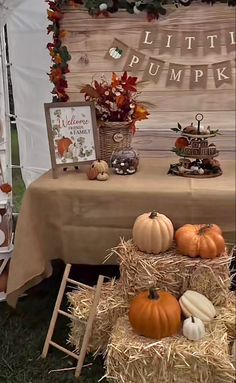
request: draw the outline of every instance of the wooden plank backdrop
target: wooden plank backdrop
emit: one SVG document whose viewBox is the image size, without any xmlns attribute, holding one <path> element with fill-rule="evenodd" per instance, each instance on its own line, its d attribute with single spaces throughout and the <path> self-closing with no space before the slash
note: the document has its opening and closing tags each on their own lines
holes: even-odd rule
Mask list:
<svg viewBox="0 0 236 383">
<path fill-rule="evenodd" d="M 170 151 L 177 135 L 169 129 L 176 126 L 179 121 L 184 127 L 194 121 L 195 114 L 199 112 L 204 114 L 204 125 L 209 125 L 215 129 L 220 129 L 222 135 L 215 137 L 214 141 L 221 152 L 221 158 L 234 158 L 235 148 L 235 52 L 227 53 L 223 42 L 221 55 L 211 54 L 203 56 L 203 46 L 199 47 L 198 57 L 181 56 L 179 43 L 172 58 L 167 54 L 159 54 L 160 41 L 161 37 L 158 32 L 167 31 L 183 32 L 188 31 L 216 31 L 235 26 L 235 14 L 232 9 L 224 4 L 215 4 L 211 6 L 203 3 L 177 9 L 173 6 L 169 6 L 167 15 L 155 22 L 158 37 L 153 50 L 145 49 L 141 50 L 147 57 L 152 56 L 167 61 L 160 79 L 157 84 L 150 82 L 142 85 L 140 100 L 150 102 L 155 105 L 150 110 L 150 118 L 137 124 L 138 131 L 134 137 L 133 143 L 142 156 L 154 157 L 167 156 L 171 155 Z M 120 11 L 107 18 L 91 18 L 86 9 L 66 8 L 61 28 L 69 32 L 63 41 L 72 57 L 69 63 L 70 72 L 67 76 L 68 84 L 68 93 L 71 101 L 79 101 L 84 99 L 80 91 L 81 86 L 95 78 L 99 80 L 102 74 L 109 80 L 113 71 L 120 75 L 123 71 L 123 67 L 127 56 L 117 61 L 119 62 L 104 59 L 105 54 L 116 37 L 131 48 L 138 49 L 142 29 L 150 24 L 146 19 L 146 14 L 131 15 L 124 11 Z M 233 84 L 225 84 L 218 89 L 215 88 L 212 69 L 208 69 L 207 90 L 189 90 L 190 64 L 209 64 L 232 59 L 233 71 Z M 181 89 L 165 86 L 169 61 L 187 65 L 185 78 Z M 133 74 L 142 79 L 143 71 L 147 62 L 146 58 L 142 68 Z M 86 65 L 79 61 L 86 53 L 90 63 Z"/>
</svg>

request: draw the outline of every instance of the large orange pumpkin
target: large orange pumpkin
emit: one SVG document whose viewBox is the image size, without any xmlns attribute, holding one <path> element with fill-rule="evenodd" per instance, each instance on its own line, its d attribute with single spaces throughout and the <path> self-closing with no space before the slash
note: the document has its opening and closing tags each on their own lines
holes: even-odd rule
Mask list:
<svg viewBox="0 0 236 383">
<path fill-rule="evenodd" d="M 64 153 L 68 152 L 69 147 L 72 143 L 71 139 L 67 137 L 65 137 L 63 136 L 58 142 L 58 151 L 61 157 L 65 156 L 64 155 Z"/>
<path fill-rule="evenodd" d="M 225 249 L 225 241 L 222 235 L 222 231 L 220 227 L 214 224 L 204 224 L 196 225 L 186 224 L 177 230 L 175 234 L 175 238 L 178 250 L 184 255 L 192 257 L 211 258 L 215 258 L 220 256 L 224 253 Z"/>
<path fill-rule="evenodd" d="M 159 340 L 165 337 L 173 336 L 179 332 L 181 327 L 181 308 L 176 298 L 168 292 L 163 291 L 159 291 L 155 288 L 150 288 L 149 291 L 142 292 L 135 298 L 131 304 L 129 312 L 129 320 L 135 332 L 140 335 Z"/>
</svg>

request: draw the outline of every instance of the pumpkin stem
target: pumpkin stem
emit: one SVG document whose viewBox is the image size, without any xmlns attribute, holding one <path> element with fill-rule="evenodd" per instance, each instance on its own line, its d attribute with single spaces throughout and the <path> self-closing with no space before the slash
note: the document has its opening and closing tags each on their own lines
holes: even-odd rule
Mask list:
<svg viewBox="0 0 236 383">
<path fill-rule="evenodd" d="M 213 225 L 214 224 L 207 224 L 205 225 L 201 228 L 199 230 L 199 235 L 205 234 L 206 230 L 210 229 Z"/>
<path fill-rule="evenodd" d="M 195 323 L 194 317 L 192 315 L 191 317 L 192 323 Z"/>
<path fill-rule="evenodd" d="M 157 288 L 153 287 L 152 286 L 149 290 L 149 294 L 148 298 L 152 300 L 158 300 L 160 297 L 157 291 Z"/>
<path fill-rule="evenodd" d="M 158 213 L 156 211 L 152 211 L 150 215 L 149 214 L 149 218 L 153 219 L 157 217 Z"/>
</svg>

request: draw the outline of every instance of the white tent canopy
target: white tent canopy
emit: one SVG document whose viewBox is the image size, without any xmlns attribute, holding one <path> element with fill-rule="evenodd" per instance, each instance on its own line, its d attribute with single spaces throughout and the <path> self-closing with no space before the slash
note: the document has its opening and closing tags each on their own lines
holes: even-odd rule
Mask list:
<svg viewBox="0 0 236 383">
<path fill-rule="evenodd" d="M 50 102 L 52 98 L 50 93 L 52 88 L 47 75 L 50 65 L 50 57 L 46 48 L 47 43 L 51 40 L 46 31 L 48 23 L 46 15 L 47 9 L 47 3 L 43 0 L 38 1 L 26 0 L 0 0 L 0 21 L 1 29 L 7 21 L 7 27 L 9 47 L 9 58 L 11 65 L 11 71 L 15 108 L 16 120 L 18 132 L 20 156 L 20 164 L 22 168 L 22 174 L 24 181 L 27 186 L 40 175 L 50 168 L 50 161 L 43 103 Z"/>
</svg>

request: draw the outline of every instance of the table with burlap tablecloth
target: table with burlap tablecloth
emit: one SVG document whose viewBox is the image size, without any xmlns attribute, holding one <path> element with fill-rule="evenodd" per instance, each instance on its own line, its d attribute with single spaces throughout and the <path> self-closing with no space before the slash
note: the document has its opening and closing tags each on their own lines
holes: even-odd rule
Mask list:
<svg viewBox="0 0 236 383">
<path fill-rule="evenodd" d="M 7 302 L 14 307 L 19 296 L 25 291 L 50 275 L 52 271 L 50 261 L 54 259 L 62 259 L 65 263 L 82 264 L 101 264 L 110 248 L 116 246 L 119 242 L 120 237 L 127 239 L 131 237 L 131 231 L 135 218 L 140 214 L 154 209 L 168 216 L 176 228 L 186 223 L 209 223 L 214 222 L 222 227 L 227 241 L 233 242 L 235 233 L 235 176 L 234 161 L 222 161 L 223 175 L 219 177 L 207 179 L 194 179 L 167 175 L 168 168 L 173 159 L 141 159 L 139 171 L 131 176 L 119 176 L 113 173 L 107 182 L 89 181 L 83 169 L 79 173 L 72 171 L 61 173 L 57 179 L 53 179 L 50 171 L 31 184 L 25 193 L 15 235 L 15 247 L 10 266 L 7 293 Z M 116 259 L 110 257 L 109 264 L 116 263 Z"/>
</svg>

